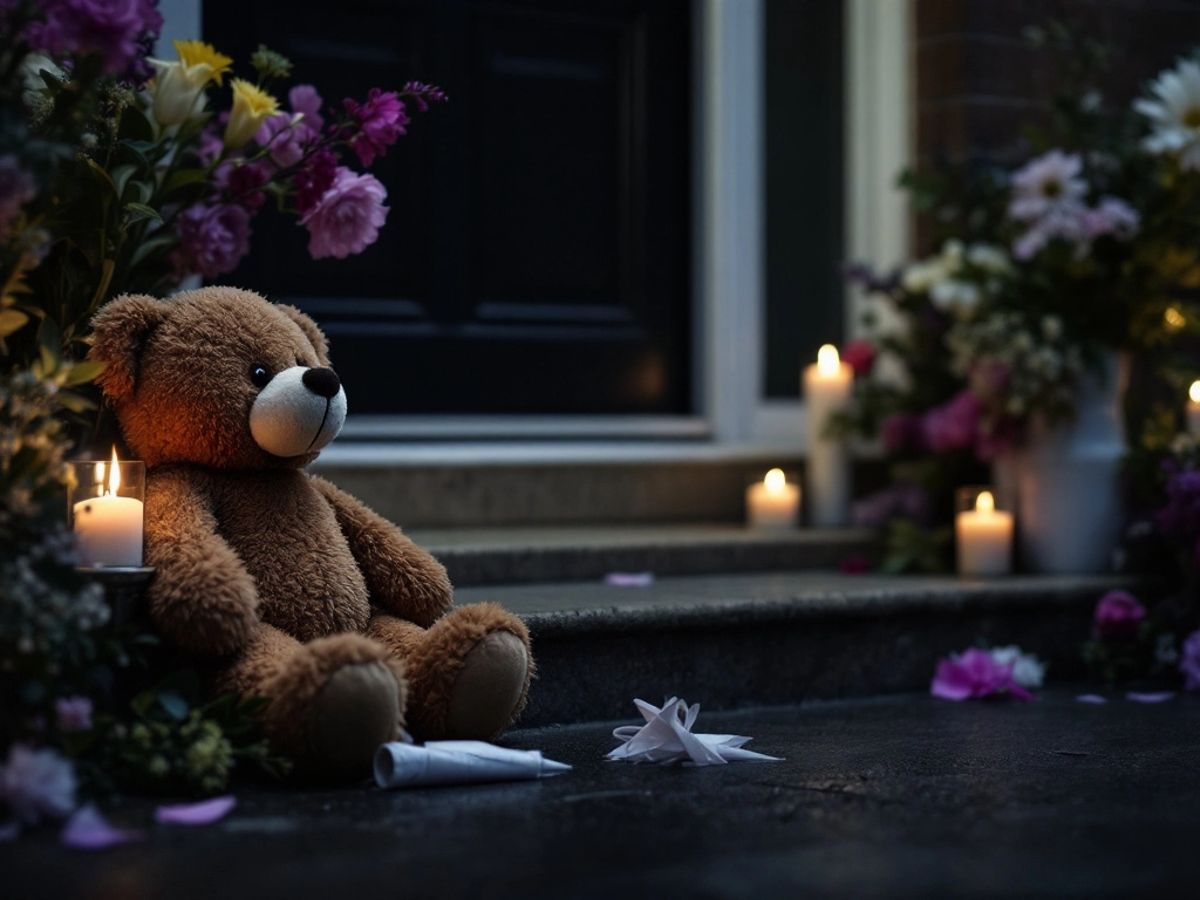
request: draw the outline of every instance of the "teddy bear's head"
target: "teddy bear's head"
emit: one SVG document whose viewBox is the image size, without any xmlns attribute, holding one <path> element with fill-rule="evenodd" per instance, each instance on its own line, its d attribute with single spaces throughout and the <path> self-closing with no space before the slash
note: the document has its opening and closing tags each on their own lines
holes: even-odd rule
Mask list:
<svg viewBox="0 0 1200 900">
<path fill-rule="evenodd" d="M 182 462 L 221 468 L 254 469 L 304 466 L 339 433 L 347 411 L 346 395 L 329 363 L 327 340 L 313 321 L 293 307 L 271 303 L 253 292 L 226 287 L 207 287 L 160 300 L 141 295 L 125 295 L 104 306 L 93 320 L 94 342 L 89 356 L 106 364 L 97 382 L 115 411 L 130 448 L 149 465 Z"/>
</svg>

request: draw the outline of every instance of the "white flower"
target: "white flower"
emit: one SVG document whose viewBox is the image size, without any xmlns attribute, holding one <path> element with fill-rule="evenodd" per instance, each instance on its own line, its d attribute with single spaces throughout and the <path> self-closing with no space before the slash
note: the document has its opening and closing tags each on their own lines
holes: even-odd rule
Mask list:
<svg viewBox="0 0 1200 900">
<path fill-rule="evenodd" d="M 969 264 L 988 273 L 997 274 L 1004 274 L 1011 270 L 1008 255 L 1003 248 L 988 244 L 973 244 L 967 249 L 966 259 Z"/>
<path fill-rule="evenodd" d="M 1031 689 L 1041 687 L 1044 681 L 1046 669 L 1046 665 L 1033 655 L 1024 653 L 1015 645 L 991 648 L 990 654 L 995 662 L 1000 665 L 1007 666 L 1011 665 L 1013 678 L 1020 686 Z"/>
<path fill-rule="evenodd" d="M 6 764 L 0 772 L 0 796 L 16 818 L 26 824 L 35 824 L 45 818 L 63 818 L 74 809 L 77 784 L 72 764 L 54 750 L 48 749 L 35 750 L 27 745 L 18 743 L 11 746 Z"/>
<path fill-rule="evenodd" d="M 978 305 L 980 300 L 980 291 L 977 285 L 970 282 L 952 279 L 946 279 L 935 284 L 930 291 L 930 300 L 935 307 L 943 311 L 964 314 L 972 312 Z"/>
<path fill-rule="evenodd" d="M 937 283 L 946 278 L 948 274 L 940 259 L 936 258 L 916 263 L 908 267 L 904 272 L 902 278 L 902 285 L 907 292 L 914 293 L 926 293 Z"/>
<path fill-rule="evenodd" d="M 1180 166 L 1185 169 L 1200 169 L 1200 64 L 1189 60 L 1180 62 L 1175 68 L 1161 73 L 1151 86 L 1152 99 L 1143 98 L 1135 101 L 1134 109 L 1151 120 L 1152 133 L 1143 140 L 1143 147 L 1150 153 L 1178 155 Z"/>
<path fill-rule="evenodd" d="M 1078 154 L 1065 154 L 1059 150 L 1053 150 L 1029 162 L 1012 176 L 1013 193 L 1008 212 L 1013 219 L 1024 222 L 1030 222 L 1041 219 L 1051 212 L 1064 212 L 1080 205 L 1087 190 L 1086 182 L 1081 178 L 1082 160 Z"/>
</svg>

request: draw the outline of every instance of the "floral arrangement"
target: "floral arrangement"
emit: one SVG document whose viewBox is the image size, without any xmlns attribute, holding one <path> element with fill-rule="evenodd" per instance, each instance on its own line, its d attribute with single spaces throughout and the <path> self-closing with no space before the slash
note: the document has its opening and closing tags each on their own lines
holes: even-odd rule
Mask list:
<svg viewBox="0 0 1200 900">
<path fill-rule="evenodd" d="M 924 508 L 949 510 L 952 485 L 985 479 L 983 466 L 1024 443 L 1036 423 L 1050 425 L 1072 419 L 1081 385 L 1113 376 L 1106 362 L 1118 350 L 1138 352 L 1150 379 L 1177 386 L 1195 377 L 1194 361 L 1176 353 L 1183 337 L 1196 331 L 1200 311 L 1188 290 L 1200 286 L 1200 131 L 1200 62 L 1185 58 L 1158 76 L 1132 105 L 1112 109 L 1092 85 L 1103 67 L 1103 51 L 1058 26 L 1031 30 L 1031 39 L 1082 62 L 1065 92 L 1054 99 L 1049 126 L 1031 133 L 1028 156 L 1015 164 L 945 167 L 901 177 L 926 219 L 937 252 L 883 276 L 857 265 L 848 272 L 876 301 L 866 320 L 881 364 L 856 381 L 852 408 L 829 426 L 843 433 L 877 438 L 893 468 L 893 487 L 925 494 Z M 909 528 L 898 549 L 907 560 L 926 560 L 926 569 L 946 565 L 928 530 Z M 1181 410 L 1176 402 L 1147 416 L 1141 426 L 1179 432 Z M 871 497 L 860 509 L 859 524 L 878 525 L 883 502 Z M 928 525 L 896 508 L 882 517 Z"/>
<path fill-rule="evenodd" d="M 446 98 L 439 88 L 417 82 L 328 105 L 312 85 L 293 85 L 278 99 L 293 67 L 285 57 L 261 46 L 237 78 L 233 60 L 201 41 L 176 41 L 174 59 L 157 59 L 150 53 L 162 24 L 156 1 L 0 0 L 0 433 L 0 834 L 73 814 L 62 839 L 80 846 L 123 840 L 86 801 L 126 788 L 207 795 L 224 789 L 239 762 L 278 774 L 287 764 L 271 755 L 255 726 L 257 703 L 207 697 L 197 672 L 179 669 L 145 623 L 112 624 L 102 589 L 77 575 L 72 535 L 63 528 L 68 456 L 75 436 L 96 427 L 89 385 L 102 368 L 84 359 L 91 316 L 109 298 L 127 292 L 169 293 L 191 276 L 215 277 L 232 271 L 247 252 L 255 215 L 270 201 L 307 231 L 311 256 L 341 259 L 371 246 L 388 215 L 386 187 L 367 170 L 407 132 L 410 107 L 422 112 Z"/>
</svg>

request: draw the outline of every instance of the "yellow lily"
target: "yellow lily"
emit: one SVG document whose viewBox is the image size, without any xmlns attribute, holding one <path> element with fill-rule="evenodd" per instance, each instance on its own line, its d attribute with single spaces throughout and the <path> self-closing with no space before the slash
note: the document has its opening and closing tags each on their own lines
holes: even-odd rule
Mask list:
<svg viewBox="0 0 1200 900">
<path fill-rule="evenodd" d="M 233 103 L 224 135 L 224 143 L 227 148 L 234 149 L 240 148 L 251 140 L 264 120 L 279 111 L 278 103 L 275 98 L 250 82 L 240 79 L 234 79 L 231 83 L 233 94 Z"/>
<path fill-rule="evenodd" d="M 221 83 L 223 75 L 232 64 L 232 59 L 219 53 L 210 45 L 200 41 L 177 41 L 173 42 L 180 59 L 175 62 L 150 60 L 157 74 L 152 87 L 154 117 L 161 126 L 177 125 L 203 110 L 205 105 L 204 90 L 209 82 Z"/>
</svg>

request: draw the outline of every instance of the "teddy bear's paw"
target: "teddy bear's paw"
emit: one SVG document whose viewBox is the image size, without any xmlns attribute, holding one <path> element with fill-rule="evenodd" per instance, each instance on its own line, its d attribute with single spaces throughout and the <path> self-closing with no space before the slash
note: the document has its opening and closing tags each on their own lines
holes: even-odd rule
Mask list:
<svg viewBox="0 0 1200 900">
<path fill-rule="evenodd" d="M 397 737 L 402 713 L 400 686 L 391 670 L 382 662 L 351 664 L 335 671 L 327 680 L 315 698 L 310 713 L 309 740 L 312 768 L 327 776 L 361 776 L 369 773 L 374 752 L 380 745 Z"/>
<path fill-rule="evenodd" d="M 530 669 L 530 657 L 524 641 L 508 631 L 495 631 L 482 638 L 467 654 L 454 684 L 447 712 L 446 725 L 447 736 L 451 738 L 489 739 L 498 735 L 512 721 L 523 698 Z"/>
</svg>

